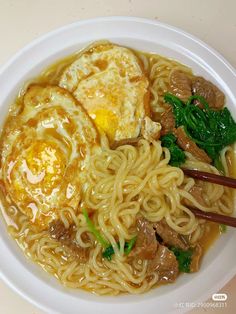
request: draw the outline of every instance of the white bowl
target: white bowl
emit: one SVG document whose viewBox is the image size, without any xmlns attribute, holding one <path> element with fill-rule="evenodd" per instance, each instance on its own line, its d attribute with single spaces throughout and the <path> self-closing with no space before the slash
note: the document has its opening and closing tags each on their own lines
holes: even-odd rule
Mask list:
<svg viewBox="0 0 236 314">
<path fill-rule="evenodd" d="M 223 90 L 227 98 L 227 105 L 236 119 L 236 94 L 235 83 L 236 75 L 235 71 L 224 58 L 211 48 L 196 38 L 178 29 L 155 21 L 137 18 L 123 17 L 108 17 L 76 22 L 52 32 L 36 40 L 18 53 L 0 70 L 0 108 L 1 112 L 0 123 L 2 123 L 10 105 L 16 96 L 18 91 L 25 81 L 38 75 L 40 71 L 55 61 L 80 49 L 93 41 L 105 39 L 141 50 L 160 54 L 177 60 L 191 67 L 196 74 L 200 74 L 214 82 Z M 236 255 L 234 231 L 229 228 L 227 233 L 221 237 L 207 253 L 203 261 L 200 271 L 195 274 L 181 275 L 175 283 L 157 288 L 143 295 L 125 295 L 114 297 L 98 297 L 80 290 L 65 289 L 56 279 L 46 273 L 37 265 L 28 261 L 14 241 L 9 236 L 2 218 L 0 224 L 0 276 L 17 292 L 29 301 L 47 312 L 54 313 L 75 313 L 118 314 L 133 313 L 140 314 L 150 313 L 154 310 L 161 314 L 177 310 L 177 303 L 186 302 L 199 302 L 205 300 L 222 287 L 236 272 Z"/>
</svg>

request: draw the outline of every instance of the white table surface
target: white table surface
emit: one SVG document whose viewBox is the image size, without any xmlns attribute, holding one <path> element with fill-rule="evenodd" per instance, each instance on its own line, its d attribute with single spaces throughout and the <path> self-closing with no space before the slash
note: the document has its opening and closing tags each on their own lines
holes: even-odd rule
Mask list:
<svg viewBox="0 0 236 314">
<path fill-rule="evenodd" d="M 100 16 L 123 15 L 153 18 L 183 29 L 195 35 L 210 45 L 217 50 L 236 68 L 236 0 L 134 0 L 22 0 L 0 0 L 0 66 L 10 58 L 16 52 L 33 39 L 53 29 L 78 20 Z M 4 283 L 0 281 L 0 314 L 42 314 L 42 312 L 24 300 L 8 288 Z M 191 311 L 192 314 L 203 313 L 222 313 L 231 314 L 236 313 L 236 275 L 226 286 L 222 288 L 221 292 L 228 294 L 227 306 L 223 309 L 195 309 Z"/>
</svg>

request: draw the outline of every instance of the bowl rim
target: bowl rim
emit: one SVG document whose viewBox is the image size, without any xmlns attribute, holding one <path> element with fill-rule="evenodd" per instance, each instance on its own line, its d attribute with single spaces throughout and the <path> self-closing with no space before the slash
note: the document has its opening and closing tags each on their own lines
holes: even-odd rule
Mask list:
<svg viewBox="0 0 236 314">
<path fill-rule="evenodd" d="M 178 27 L 169 24 L 164 22 L 161 22 L 155 19 L 131 16 L 124 16 L 102 16 L 93 18 L 85 19 L 81 19 L 53 29 L 50 31 L 40 35 L 29 42 L 21 48 L 0 66 L 0 76 L 4 72 L 7 67 L 21 55 L 32 47 L 48 38 L 57 34 L 67 29 L 72 28 L 75 26 L 80 25 L 99 22 L 104 21 L 122 21 L 120 20 L 126 21 L 141 22 L 147 24 L 152 24 L 163 27 L 170 30 L 180 33 L 186 37 L 196 42 L 211 52 L 218 59 L 222 62 L 222 60 L 224 64 L 236 77 L 236 70 L 225 57 L 214 48 L 209 45 L 205 42 L 194 35 Z"/>
<path fill-rule="evenodd" d="M 79 20 L 74 22 L 55 29 L 34 39 L 15 54 L 6 62 L 0 68 L 0 77 L 7 70 L 10 65 L 32 48 L 42 42 L 64 31 L 81 25 L 92 24 L 100 22 L 109 22 L 120 21 L 135 22 L 153 25 L 155 25 L 179 34 L 184 36 L 199 45 L 206 50 L 221 62 L 233 75 L 236 79 L 236 71 L 234 67 L 218 52 L 203 41 L 199 39 L 195 36 L 181 29 L 159 21 L 152 19 L 138 17 L 120 16 L 107 16 L 103 17 L 99 17 L 88 19 Z M 29 295 L 22 289 L 14 284 L 13 280 L 11 280 L 0 270 L 0 278 L 12 289 L 33 305 L 46 312 L 50 311 L 50 313 L 60 313 L 55 309 L 38 302 L 36 299 Z M 217 291 L 225 285 L 236 273 L 236 264 L 235 267 L 222 276 L 222 279 L 211 289 L 201 294 L 201 296 L 195 301 L 198 302 L 205 300 L 211 296 L 217 289 Z M 184 308 L 186 309 L 181 309 L 182 313 L 188 310 L 188 308 Z M 178 312 L 177 309 L 170 312 Z M 0 238 L 0 245 L 1 243 L 1 236 Z"/>
</svg>

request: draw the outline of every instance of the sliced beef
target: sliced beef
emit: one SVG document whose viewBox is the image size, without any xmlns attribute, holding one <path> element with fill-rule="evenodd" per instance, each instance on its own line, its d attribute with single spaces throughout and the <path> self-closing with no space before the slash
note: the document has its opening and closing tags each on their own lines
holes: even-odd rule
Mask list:
<svg viewBox="0 0 236 314">
<path fill-rule="evenodd" d="M 172 94 L 173 94 L 179 98 L 183 101 L 186 102 L 191 95 L 192 97 L 192 85 L 191 78 L 185 73 L 180 70 L 173 70 L 170 76 L 170 86 Z"/>
<path fill-rule="evenodd" d="M 185 238 L 180 235 L 174 230 L 166 223 L 165 219 L 163 219 L 159 222 L 154 223 L 150 222 L 144 218 L 142 217 L 137 219 L 137 231 L 138 231 L 136 243 L 134 249 L 131 251 L 130 256 L 137 256 L 142 259 L 152 259 L 155 257 L 157 249 L 159 242 L 158 244 L 157 238 L 159 237 L 161 243 L 170 246 L 174 246 L 184 250 L 188 250 L 189 246 Z"/>
<path fill-rule="evenodd" d="M 183 128 L 184 127 L 178 127 L 178 128 L 174 130 L 174 133 L 177 138 L 177 144 L 185 151 L 190 152 L 193 156 L 199 160 L 207 163 L 211 163 L 211 158 L 207 155 L 205 151 L 197 146 L 186 134 Z"/>
<path fill-rule="evenodd" d="M 147 270 L 150 275 L 155 272 L 158 273 L 159 278 L 158 282 L 173 282 L 176 278 L 179 272 L 178 267 L 178 263 L 175 256 L 173 252 L 163 245 L 159 244 L 156 238 L 156 232 L 154 228 L 154 224 L 142 217 L 137 219 L 137 229 L 138 233 L 136 243 L 134 248 L 129 255 L 132 258 L 137 258 L 148 260 L 148 266 Z"/>
<path fill-rule="evenodd" d="M 212 83 L 211 82 L 206 80 L 202 77 L 199 77 L 199 76 L 192 79 L 192 88 L 193 94 L 199 95 L 204 97 L 208 103 L 210 108 L 217 109 L 221 109 L 224 105 L 225 97 L 222 91 Z"/>
<path fill-rule="evenodd" d="M 159 278 L 158 282 L 174 282 L 176 279 L 179 273 L 177 260 L 173 252 L 169 250 L 166 246 L 162 245 L 159 245 L 156 254 L 154 258 L 148 262 L 148 266 L 147 270 L 149 274 L 156 272 L 158 273 Z"/>
<path fill-rule="evenodd" d="M 149 141 L 157 140 L 160 138 L 161 130 L 161 124 L 158 122 L 156 122 L 151 119 L 147 116 L 143 119 L 142 123 L 141 132 L 140 136 L 139 136 L 135 138 L 129 138 L 116 141 L 113 142 L 111 146 L 111 149 L 115 149 L 120 146 L 125 145 L 131 145 L 135 146 L 138 144 L 139 140 L 144 138 L 145 139 Z"/>
<path fill-rule="evenodd" d="M 131 251 L 130 256 L 136 256 L 142 259 L 152 259 L 155 257 L 158 243 L 156 239 L 155 232 L 154 227 L 153 229 L 153 224 L 142 217 L 141 217 L 137 219 L 137 232 L 138 230 L 137 238 L 134 249 Z"/>
<path fill-rule="evenodd" d="M 171 94 L 172 93 L 183 101 L 186 102 L 189 97 L 193 95 L 199 95 L 205 98 L 211 108 L 216 109 L 220 109 L 224 106 L 225 98 L 224 94 L 219 88 L 209 81 L 199 76 L 191 78 L 188 74 L 180 70 L 173 70 L 169 78 Z M 196 100 L 196 104 L 202 107 L 202 105 Z"/>
<path fill-rule="evenodd" d="M 162 127 L 161 132 L 161 136 L 165 135 L 169 133 L 173 133 L 173 131 L 175 127 L 175 120 L 172 108 L 170 105 L 167 110 L 161 115 L 161 125 Z"/>
<path fill-rule="evenodd" d="M 158 273 L 158 282 L 174 282 L 179 274 L 179 265 L 175 255 L 167 246 L 173 246 L 183 250 L 189 249 L 189 246 L 186 240 L 182 237 L 174 230 L 170 228 L 164 219 L 157 223 L 150 222 L 142 217 L 137 218 L 137 225 L 136 227 L 138 232 L 135 246 L 129 255 L 130 259 L 136 258 L 148 260 L 147 268 L 147 272 L 151 277 L 153 273 Z M 193 272 L 198 271 L 202 254 L 202 247 L 198 244 L 195 246 L 190 267 L 190 271 Z M 160 239 L 161 245 L 157 240 L 156 233 Z"/>
<path fill-rule="evenodd" d="M 133 138 L 129 138 L 116 141 L 113 142 L 111 146 L 111 150 L 112 148 L 113 150 L 120 146 L 125 145 L 131 145 L 136 146 L 138 144 L 139 140 L 143 138 L 144 137 L 138 136 L 140 137 Z"/>
<path fill-rule="evenodd" d="M 78 245 L 75 240 L 75 235 L 74 226 L 72 225 L 71 224 L 69 228 L 66 228 L 61 220 L 55 220 L 50 223 L 49 228 L 49 233 L 52 239 L 55 239 L 70 250 L 71 254 L 75 255 L 81 262 L 86 262 L 88 259 L 89 253 L 89 249 L 87 248 L 83 248 Z"/>
<path fill-rule="evenodd" d="M 203 253 L 202 246 L 201 248 L 200 244 L 197 244 L 194 249 L 194 251 L 192 256 L 192 260 L 190 266 L 190 272 L 197 272 L 199 270 L 200 266 L 200 264 Z"/>
<path fill-rule="evenodd" d="M 203 195 L 203 191 L 202 187 L 198 186 L 199 185 L 194 185 L 189 191 L 189 192 L 197 201 L 197 202 L 203 206 L 206 206 L 207 205 L 204 199 L 202 193 Z M 186 203 L 188 206 L 189 201 L 187 201 Z"/>
<path fill-rule="evenodd" d="M 71 234 L 73 231 L 71 227 L 73 226 L 70 226 L 67 230 L 65 227 L 62 221 L 60 220 L 55 220 L 51 222 L 49 226 L 49 233 L 52 239 L 54 239 L 58 241 L 69 239 L 71 238 Z"/>
<path fill-rule="evenodd" d="M 163 241 L 163 243 L 169 246 L 174 246 L 179 248 L 183 250 L 187 250 L 189 247 L 189 246 L 186 240 L 174 230 L 166 223 L 165 219 L 160 220 L 162 221 L 153 224 L 153 226 L 156 232 Z"/>
</svg>

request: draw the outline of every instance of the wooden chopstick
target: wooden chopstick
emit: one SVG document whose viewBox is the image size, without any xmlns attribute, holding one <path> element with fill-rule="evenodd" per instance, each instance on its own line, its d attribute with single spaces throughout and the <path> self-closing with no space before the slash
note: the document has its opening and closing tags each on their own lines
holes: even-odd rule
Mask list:
<svg viewBox="0 0 236 314">
<path fill-rule="evenodd" d="M 236 188 L 236 179 L 220 175 L 218 175 L 206 172 L 196 170 L 192 170 L 184 168 L 182 168 L 183 173 L 191 177 L 204 181 L 206 181 L 217 184 L 222 185 L 233 188 Z"/>
<path fill-rule="evenodd" d="M 236 227 L 236 218 L 223 215 L 215 213 L 208 212 L 204 212 L 198 209 L 192 207 L 188 207 L 194 214 L 196 217 L 201 218 L 212 221 L 218 223 L 227 225 L 232 227 Z"/>
</svg>

